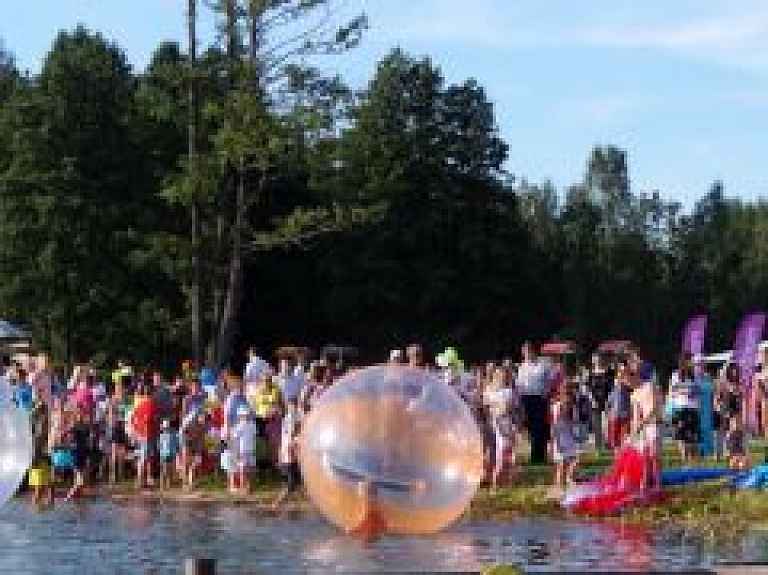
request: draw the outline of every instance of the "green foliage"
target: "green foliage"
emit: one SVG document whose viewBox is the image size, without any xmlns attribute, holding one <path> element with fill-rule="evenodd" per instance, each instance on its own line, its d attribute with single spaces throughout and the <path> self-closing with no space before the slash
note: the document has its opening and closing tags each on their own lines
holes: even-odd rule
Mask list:
<svg viewBox="0 0 768 575">
<path fill-rule="evenodd" d="M 268 349 L 288 341 L 318 346 L 331 341 L 357 345 L 374 360 L 388 347 L 417 339 L 437 348 L 455 344 L 469 360 L 509 354 L 524 338 L 543 339 L 565 334 L 589 346 L 613 336 L 634 339 L 659 359 L 674 356 L 683 320 L 698 311 L 710 313 L 711 348 L 728 347 L 736 321 L 747 310 L 766 307 L 768 273 L 768 204 L 731 201 L 717 182 L 688 214 L 658 191 L 633 188 L 627 151 L 609 146 L 595 148 L 586 159 L 584 178 L 561 193 L 549 183 L 514 182 L 504 170 L 509 148 L 499 136 L 492 102 L 474 79 L 449 85 L 432 61 L 395 50 L 379 63 L 367 88 L 356 95 L 339 79 L 306 65 L 305 55 L 335 53 L 355 46 L 367 24 L 362 16 L 345 17 L 333 0 L 228 0 L 214 3 L 221 37 L 201 50 L 194 66 L 177 43 L 161 43 L 145 71 L 135 74 L 117 46 L 81 28 L 58 36 L 39 76 L 21 79 L 9 54 L 0 48 L 0 312 L 30 324 L 59 360 L 93 358 L 101 362 L 126 353 L 154 363 L 190 354 L 194 297 L 200 296 L 203 331 L 215 358 L 229 362 L 249 342 Z"/>
<path fill-rule="evenodd" d="M 3 253 L 0 274 L 4 279 L 0 292 L 3 308 L 28 321 L 61 359 L 88 358 L 105 349 L 116 352 L 121 343 L 133 342 L 130 346 L 145 353 L 158 352 L 145 340 L 148 329 L 165 335 L 172 332 L 174 282 L 144 257 L 151 234 L 163 220 L 162 206 L 156 199 L 150 161 L 140 142 L 134 96 L 135 84 L 123 55 L 116 47 L 82 29 L 59 35 L 36 84 L 18 90 L 0 113 L 0 134 L 10 158 L 0 171 L 0 247 Z M 155 310 L 149 318 L 143 310 Z"/>
</svg>

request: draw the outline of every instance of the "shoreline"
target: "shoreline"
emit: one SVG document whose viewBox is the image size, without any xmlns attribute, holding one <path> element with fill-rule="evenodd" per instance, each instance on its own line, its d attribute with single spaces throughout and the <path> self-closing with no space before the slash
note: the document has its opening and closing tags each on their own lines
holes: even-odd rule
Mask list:
<svg viewBox="0 0 768 575">
<path fill-rule="evenodd" d="M 719 481 L 666 489 L 667 497 L 663 503 L 627 509 L 621 514 L 606 516 L 577 515 L 568 513 L 555 501 L 547 497 L 548 487 L 517 485 L 501 488 L 493 493 L 484 487 L 479 491 L 459 521 L 509 522 L 530 519 L 548 519 L 566 522 L 599 522 L 651 528 L 676 527 L 718 534 L 739 534 L 749 529 L 768 528 L 768 492 L 761 490 L 733 490 Z M 174 488 L 166 491 L 148 489 L 137 492 L 118 487 L 97 486 L 87 489 L 82 501 L 109 501 L 118 504 L 135 504 L 188 506 L 228 506 L 236 508 L 246 507 L 268 516 L 319 513 L 312 502 L 303 494 L 283 502 L 277 509 L 271 505 L 278 491 L 267 486 L 247 495 L 232 495 L 226 489 L 206 488 L 190 491 Z"/>
<path fill-rule="evenodd" d="M 522 465 L 510 479 L 511 483 L 494 491 L 485 486 L 479 489 L 460 520 L 502 522 L 539 518 L 568 522 L 595 521 L 649 527 L 665 525 L 715 532 L 742 532 L 746 529 L 768 526 L 768 489 L 735 489 L 724 480 L 709 481 L 666 488 L 664 501 L 655 504 L 630 508 L 617 515 L 607 516 L 574 515 L 564 510 L 551 495 L 552 466 L 525 466 L 525 455 L 518 452 Z M 153 488 L 136 491 L 133 483 L 126 481 L 115 485 L 99 484 L 87 487 L 82 500 L 101 500 L 124 504 L 215 506 L 247 507 L 266 515 L 317 513 L 316 508 L 303 491 L 289 497 L 277 510 L 271 506 L 282 486 L 273 478 L 255 485 L 251 494 L 229 494 L 223 476 L 214 475 L 204 478 L 194 490 L 185 490 L 178 484 L 167 490 Z M 580 468 L 580 477 L 586 481 L 603 473 L 612 466 L 612 454 L 592 452 L 586 454 Z M 680 469 L 682 463 L 673 451 L 665 452 L 665 469 Z M 767 444 L 761 440 L 759 449 L 754 444 L 751 459 L 754 464 L 762 463 Z M 716 466 L 723 464 L 701 459 L 687 468 Z M 67 493 L 61 485 L 57 490 L 57 504 L 63 500 L 58 495 Z"/>
</svg>

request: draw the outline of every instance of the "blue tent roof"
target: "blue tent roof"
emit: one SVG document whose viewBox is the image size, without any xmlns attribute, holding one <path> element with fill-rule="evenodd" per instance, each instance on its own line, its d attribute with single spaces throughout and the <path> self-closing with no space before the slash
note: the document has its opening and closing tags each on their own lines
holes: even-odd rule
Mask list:
<svg viewBox="0 0 768 575">
<path fill-rule="evenodd" d="M 24 340 L 29 338 L 30 336 L 27 330 L 7 320 L 0 319 L 0 341 Z"/>
</svg>

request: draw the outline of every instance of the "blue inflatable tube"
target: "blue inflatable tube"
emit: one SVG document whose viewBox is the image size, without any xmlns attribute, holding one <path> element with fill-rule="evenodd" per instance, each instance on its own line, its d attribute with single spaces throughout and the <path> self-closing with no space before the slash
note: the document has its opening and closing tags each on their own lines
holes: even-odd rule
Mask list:
<svg viewBox="0 0 768 575">
<path fill-rule="evenodd" d="M 749 471 L 741 474 L 733 479 L 732 483 L 734 487 L 742 489 L 754 489 L 768 487 L 768 465 L 761 465 L 755 467 Z"/>
<path fill-rule="evenodd" d="M 662 471 L 661 476 L 661 483 L 665 486 L 674 486 L 706 481 L 710 481 L 735 476 L 739 473 L 727 468 L 692 468 L 688 469 L 675 469 Z"/>
</svg>

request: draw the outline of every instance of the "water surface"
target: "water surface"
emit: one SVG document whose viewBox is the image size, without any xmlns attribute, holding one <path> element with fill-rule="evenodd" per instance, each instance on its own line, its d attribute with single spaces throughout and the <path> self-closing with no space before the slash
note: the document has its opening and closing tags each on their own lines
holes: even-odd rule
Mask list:
<svg viewBox="0 0 768 575">
<path fill-rule="evenodd" d="M 755 531 L 743 536 L 724 540 L 675 529 L 655 533 L 640 528 L 602 523 L 522 520 L 509 523 L 463 522 L 435 536 L 410 538 L 389 537 L 367 544 L 343 536 L 316 514 L 266 516 L 243 506 L 208 506 L 90 503 L 79 507 L 63 503 L 50 512 L 36 513 L 24 502 L 15 502 L 0 509 L 0 539 L 5 544 L 0 559 L 0 573 L 70 573 L 79 575 L 107 573 L 180 573 L 185 558 L 194 556 L 216 558 L 219 573 L 341 573 L 417 571 L 475 572 L 489 564 L 508 561 L 530 569 L 624 569 L 656 567 L 675 568 L 712 565 L 725 562 L 768 561 L 768 533 Z"/>
</svg>

